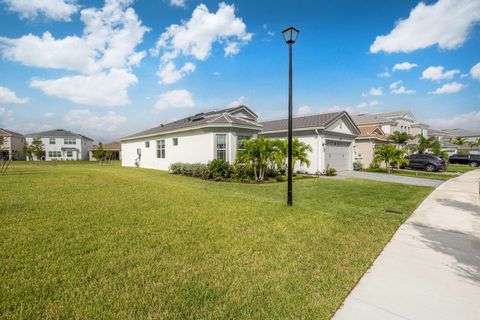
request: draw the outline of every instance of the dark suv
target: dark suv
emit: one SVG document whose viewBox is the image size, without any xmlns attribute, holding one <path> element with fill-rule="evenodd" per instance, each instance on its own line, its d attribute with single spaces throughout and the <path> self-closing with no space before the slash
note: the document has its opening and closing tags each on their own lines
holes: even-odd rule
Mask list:
<svg viewBox="0 0 480 320">
<path fill-rule="evenodd" d="M 444 159 L 438 156 L 433 155 L 421 154 L 414 154 L 408 157 L 408 164 L 400 166 L 403 168 L 406 167 L 413 169 L 423 169 L 429 172 L 432 172 L 440 170 L 447 170 L 447 165 Z"/>
<path fill-rule="evenodd" d="M 451 156 L 450 155 L 449 162 L 451 164 L 459 164 L 468 165 L 472 167 L 478 167 L 480 164 L 480 155 L 471 155 L 465 154 L 467 155 L 461 154 L 455 154 Z"/>
</svg>

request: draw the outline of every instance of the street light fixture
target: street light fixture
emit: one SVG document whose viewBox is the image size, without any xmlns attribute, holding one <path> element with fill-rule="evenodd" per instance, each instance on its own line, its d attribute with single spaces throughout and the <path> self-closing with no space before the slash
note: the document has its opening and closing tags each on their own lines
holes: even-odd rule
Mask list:
<svg viewBox="0 0 480 320">
<path fill-rule="evenodd" d="M 288 113 L 288 181 L 287 204 L 288 206 L 292 206 L 292 177 L 293 173 L 292 152 L 292 132 L 293 128 L 292 123 L 292 45 L 296 42 L 299 32 L 299 30 L 293 27 L 289 27 L 282 32 L 284 38 L 289 47 L 289 90 Z"/>
</svg>

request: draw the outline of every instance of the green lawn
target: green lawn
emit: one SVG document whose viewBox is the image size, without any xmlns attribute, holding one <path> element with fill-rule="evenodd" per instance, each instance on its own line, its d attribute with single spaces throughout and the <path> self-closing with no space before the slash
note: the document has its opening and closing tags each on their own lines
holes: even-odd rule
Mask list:
<svg viewBox="0 0 480 320">
<path fill-rule="evenodd" d="M 478 167 L 472 167 L 464 165 L 448 165 L 447 170 L 447 172 L 456 172 L 463 173 L 479 169 Z"/>
<path fill-rule="evenodd" d="M 36 165 L 15 162 L 5 176 L 0 178 L 0 315 L 2 319 L 40 318 L 121 319 L 159 318 L 166 319 L 204 318 L 311 319 L 327 319 L 333 314 L 397 229 L 432 188 L 392 184 L 354 179 L 307 179 L 294 182 L 294 207 L 285 207 L 286 183 L 255 185 L 212 182 L 172 175 L 160 171 L 114 166 L 100 166 L 90 163 L 43 163 Z M 401 211 L 405 214 L 384 213 L 384 209 Z"/>
<path fill-rule="evenodd" d="M 395 169 L 392 174 L 402 176 L 414 177 L 419 178 L 425 178 L 439 180 L 448 180 L 459 176 L 453 172 L 455 171 L 447 172 L 448 173 L 442 172 L 433 172 L 433 173 L 422 171 L 413 171 L 407 169 L 397 170 Z M 379 173 L 385 173 L 386 175 L 386 170 L 383 168 L 367 168 L 363 171 Z"/>
</svg>

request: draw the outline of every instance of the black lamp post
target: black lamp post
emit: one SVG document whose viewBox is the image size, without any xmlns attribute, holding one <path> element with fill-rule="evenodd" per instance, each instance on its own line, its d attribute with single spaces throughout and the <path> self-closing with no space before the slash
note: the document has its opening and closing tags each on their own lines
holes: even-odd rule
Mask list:
<svg viewBox="0 0 480 320">
<path fill-rule="evenodd" d="M 292 45 L 296 42 L 299 32 L 300 31 L 293 27 L 289 27 L 282 32 L 284 38 L 289 47 L 289 90 L 288 113 L 288 182 L 287 205 L 292 207 L 292 176 L 293 172 L 292 153 L 292 132 L 293 128 L 292 123 Z"/>
</svg>

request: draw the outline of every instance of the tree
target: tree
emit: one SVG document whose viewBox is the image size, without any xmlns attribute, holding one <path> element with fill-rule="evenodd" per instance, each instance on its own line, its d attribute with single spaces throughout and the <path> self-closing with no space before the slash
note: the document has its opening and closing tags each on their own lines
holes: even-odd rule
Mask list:
<svg viewBox="0 0 480 320">
<path fill-rule="evenodd" d="M 23 146 L 23 151 L 27 159 L 28 160 L 32 160 L 33 162 L 33 151 L 32 146 L 25 142 L 25 144 Z"/>
<path fill-rule="evenodd" d="M 480 147 L 480 138 L 477 138 L 477 140 L 469 142 L 469 144 L 471 148 Z"/>
<path fill-rule="evenodd" d="M 32 141 L 31 145 L 32 153 L 37 159 L 37 160 L 41 160 L 45 153 L 44 149 L 44 145 L 41 140 L 41 138 L 34 138 Z"/>
<path fill-rule="evenodd" d="M 437 148 L 440 149 L 440 143 L 435 139 L 437 138 L 433 137 L 426 138 L 422 135 L 418 135 L 418 143 L 417 150 L 419 154 L 423 154 L 429 149 L 433 150 Z"/>
<path fill-rule="evenodd" d="M 406 159 L 403 151 L 398 149 L 394 144 L 387 144 L 385 145 L 377 146 L 375 150 L 375 154 L 374 161 L 378 163 L 380 162 L 384 162 L 387 173 L 390 174 L 391 172 L 391 164 L 396 163 L 398 168 L 402 164 L 406 162 Z"/>
<path fill-rule="evenodd" d="M 265 174 L 269 165 L 275 164 L 278 157 L 279 148 L 278 147 L 278 142 L 272 140 L 266 139 L 263 137 L 259 137 L 256 139 L 243 141 L 243 149 L 238 151 L 237 158 L 237 163 L 244 163 L 252 165 L 254 173 L 255 179 L 258 181 L 264 181 Z"/>
<path fill-rule="evenodd" d="M 103 147 L 103 144 L 100 142 L 96 150 L 93 151 L 93 155 L 95 158 L 95 159 L 101 163 L 101 161 L 103 161 L 106 155 L 106 153 Z"/>
<path fill-rule="evenodd" d="M 312 148 L 310 145 L 300 141 L 299 139 L 295 138 L 292 143 L 292 160 L 293 166 L 298 160 L 300 163 L 300 165 L 307 164 L 305 165 L 310 166 L 310 161 L 308 158 L 308 152 L 312 152 Z M 283 169 L 286 171 L 288 163 L 288 140 L 277 140 L 276 143 L 278 150 L 276 154 L 276 163 L 278 167 Z"/>
<path fill-rule="evenodd" d="M 0 136 L 0 150 L 3 150 L 3 145 L 6 144 L 6 138 L 4 136 Z"/>
<path fill-rule="evenodd" d="M 467 141 L 467 139 L 462 137 L 455 137 L 450 139 L 450 143 L 458 145 L 464 145 Z"/>
<path fill-rule="evenodd" d="M 405 132 L 394 131 L 389 137 L 388 140 L 392 142 L 397 145 L 399 149 L 405 147 L 408 141 L 413 139 L 412 135 L 409 134 Z"/>
</svg>

